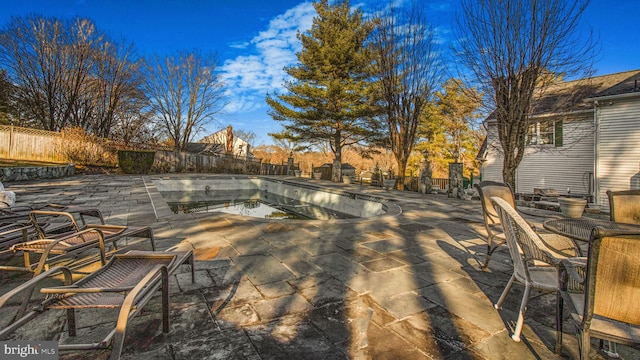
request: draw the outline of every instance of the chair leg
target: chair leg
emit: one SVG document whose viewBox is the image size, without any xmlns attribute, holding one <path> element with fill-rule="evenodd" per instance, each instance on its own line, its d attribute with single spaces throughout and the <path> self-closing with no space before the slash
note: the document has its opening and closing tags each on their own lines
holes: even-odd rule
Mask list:
<svg viewBox="0 0 640 360">
<path fill-rule="evenodd" d="M 580 358 L 581 360 L 585 360 L 589 359 L 590 347 L 590 337 L 588 333 L 583 330 L 585 329 L 579 329 L 577 332 L 578 341 L 580 353 Z"/>
<path fill-rule="evenodd" d="M 562 324 L 563 316 L 563 299 L 559 291 L 556 291 L 556 340 L 555 351 L 556 355 L 561 354 L 562 350 L 562 338 L 563 334 L 562 330 L 563 328 Z"/>
<path fill-rule="evenodd" d="M 600 340 L 600 349 L 607 357 L 617 359 L 621 357 L 617 351 L 617 345 L 616 343 L 611 341 L 607 341 L 607 347 L 605 348 L 603 342 L 604 344 L 604 340 Z"/>
<path fill-rule="evenodd" d="M 506 298 L 506 297 L 515 281 L 515 274 L 512 274 L 512 275 L 501 295 L 498 301 L 494 306 L 495 309 L 500 310 L 503 303 Z"/>
<path fill-rule="evenodd" d="M 162 304 L 163 326 L 163 333 L 168 333 L 170 328 L 169 319 L 170 314 L 169 287 L 169 283 L 168 272 L 166 268 L 162 268 Z"/>
<path fill-rule="evenodd" d="M 492 251 L 491 250 L 491 244 L 487 245 L 487 253 L 486 255 L 484 264 L 481 265 L 481 268 L 484 269 L 488 268 L 488 266 L 490 259 Z"/>
<path fill-rule="evenodd" d="M 519 342 L 521 333 L 523 326 L 524 321 L 524 317 L 528 303 L 531 287 L 528 285 L 526 285 L 522 301 L 518 315 L 517 323 L 512 336 L 511 337 L 514 341 Z"/>
<path fill-rule="evenodd" d="M 76 327 L 75 314 L 75 310 L 71 308 L 66 310 L 67 316 L 68 327 L 68 331 L 70 336 L 76 336 L 77 334 Z"/>
</svg>

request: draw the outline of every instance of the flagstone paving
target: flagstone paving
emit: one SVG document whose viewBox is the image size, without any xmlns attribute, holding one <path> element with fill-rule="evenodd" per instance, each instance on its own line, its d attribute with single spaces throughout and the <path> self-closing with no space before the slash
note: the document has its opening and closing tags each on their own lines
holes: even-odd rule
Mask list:
<svg viewBox="0 0 640 360">
<path fill-rule="evenodd" d="M 577 358 L 575 332 L 566 313 L 562 356 L 554 355 L 554 295 L 544 295 L 531 298 L 521 342 L 511 341 L 507 327 L 513 327 L 523 288 L 515 286 L 500 313 L 493 306 L 510 276 L 511 268 L 508 251 L 501 249 L 493 255 L 489 271 L 479 271 L 479 264 L 484 258 L 485 243 L 479 201 L 452 199 L 444 195 L 389 191 L 367 186 L 339 184 L 293 177 L 286 180 L 303 182 L 308 186 L 322 186 L 369 194 L 401 207 L 401 213 L 372 218 L 326 221 L 264 220 L 225 214 L 172 214 L 152 185 L 153 176 L 105 175 L 80 175 L 62 179 L 9 183 L 4 186 L 16 193 L 19 204 L 48 203 L 74 204 L 101 208 L 108 224 L 152 225 L 159 250 L 172 248 L 196 250 L 196 282 L 191 284 L 190 271 L 185 265 L 171 278 L 171 328 L 169 333 L 161 333 L 160 297 L 155 297 L 131 323 L 122 355 L 123 359 L 525 359 Z M 44 326 L 27 326 L 15 335 L 15 339 L 78 341 L 67 337 L 64 313 L 47 312 L 36 321 Z M 103 311 L 79 311 L 79 340 L 84 340 L 113 325 L 115 314 Z M 109 356 L 108 350 L 61 353 L 60 359 L 103 359 Z M 27 279 L 25 274 L 2 273 L 1 294 Z M 639 348 L 618 346 L 624 359 L 640 359 Z M 527 219 L 538 225 L 552 213 L 532 209 Z M 217 175 L 175 174 L 162 177 L 203 179 Z M 0 311 L 0 318 L 7 319 L 9 309 Z"/>
</svg>

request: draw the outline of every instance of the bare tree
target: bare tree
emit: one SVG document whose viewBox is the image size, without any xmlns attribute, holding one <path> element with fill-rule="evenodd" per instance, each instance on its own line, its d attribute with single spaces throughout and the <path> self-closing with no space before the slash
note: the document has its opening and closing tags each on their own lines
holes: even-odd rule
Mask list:
<svg viewBox="0 0 640 360">
<path fill-rule="evenodd" d="M 441 72 L 435 44 L 434 33 L 428 25 L 426 18 L 415 1 L 409 8 L 401 9 L 392 7 L 375 17 L 376 28 L 372 35 L 371 47 L 376 54 L 377 75 L 379 76 L 380 94 L 384 108 L 384 117 L 387 125 L 388 143 L 395 157 L 398 167 L 398 176 L 397 189 L 404 190 L 404 178 L 408 160 L 416 141 L 417 130 L 424 107 L 431 100 Z"/>
<path fill-rule="evenodd" d="M 217 60 L 214 54 L 203 55 L 198 52 L 180 52 L 175 56 L 168 56 L 164 58 L 156 56 L 146 62 L 146 77 L 145 90 L 150 102 L 150 106 L 158 121 L 168 137 L 173 143 L 176 150 L 182 150 L 188 142 L 220 113 L 226 104 L 223 91 L 223 84 L 216 73 L 217 69 Z"/>
<path fill-rule="evenodd" d="M 6 70 L 0 68 L 0 124 L 6 125 L 11 123 L 13 110 L 12 101 L 12 97 L 15 91 L 15 87 L 13 85 L 8 79 Z"/>
<path fill-rule="evenodd" d="M 46 130 L 57 131 L 64 127 L 74 113 L 75 101 L 82 92 L 82 84 L 89 71 L 86 53 L 78 50 L 88 48 L 94 40 L 92 26 L 82 19 L 63 21 L 58 19 L 30 16 L 25 18 L 12 18 L 0 35 L 0 61 L 9 71 L 10 77 L 18 87 L 18 96 L 26 111 L 23 115 L 38 123 Z"/>
<path fill-rule="evenodd" d="M 498 130 L 498 135 L 504 156 L 503 169 L 503 180 L 515 188 L 515 172 L 524 154 L 526 136 L 532 104 L 536 95 L 541 93 L 557 77 L 584 77 L 590 75 L 594 48 L 591 35 L 585 38 L 580 26 L 580 20 L 589 0 L 568 1 L 546 0 L 462 0 L 462 15 L 458 20 L 457 32 L 460 60 L 474 75 L 493 108 Z"/>
<path fill-rule="evenodd" d="M 91 20 L 82 18 L 67 20 L 32 15 L 24 18 L 13 18 L 0 33 L 0 63 L 7 67 L 10 80 L 15 84 L 17 103 L 20 109 L 20 119 L 29 119 L 30 125 L 57 132 L 66 127 L 79 127 L 91 134 L 102 137 L 110 137 L 115 123 L 115 118 L 140 99 L 138 68 L 133 57 L 133 48 L 110 41 L 105 34 L 98 30 Z"/>
<path fill-rule="evenodd" d="M 143 108 L 147 100 L 142 89 L 143 81 L 140 70 L 141 62 L 134 59 L 135 51 L 132 45 L 127 45 L 124 40 L 119 43 L 108 41 L 102 42 L 94 52 L 94 65 L 88 93 L 92 96 L 92 100 L 88 102 L 89 109 L 93 115 L 92 131 L 95 135 L 107 138 L 111 138 L 118 134 L 126 134 L 128 128 L 135 127 L 136 119 L 145 117 Z"/>
</svg>

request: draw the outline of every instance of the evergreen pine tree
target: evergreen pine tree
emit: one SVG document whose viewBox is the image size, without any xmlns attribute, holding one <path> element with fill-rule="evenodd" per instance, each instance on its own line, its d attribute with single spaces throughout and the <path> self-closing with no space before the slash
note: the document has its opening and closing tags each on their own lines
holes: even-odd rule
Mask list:
<svg viewBox="0 0 640 360">
<path fill-rule="evenodd" d="M 360 10 L 351 11 L 348 0 L 329 5 L 328 0 L 321 0 L 313 3 L 318 15 L 314 18 L 312 28 L 306 32 L 297 34 L 303 49 L 297 53 L 298 63 L 284 70 L 294 79 L 285 83 L 287 94 L 267 95 L 266 101 L 271 108 L 269 113 L 273 119 L 284 123 L 284 131 L 270 135 L 278 139 L 285 139 L 308 146 L 328 144 L 334 155 L 333 173 L 332 180 L 338 182 L 341 178 L 342 147 L 357 144 L 365 144 L 378 133 L 372 97 L 374 83 L 370 74 L 371 64 L 371 56 L 365 42 L 373 28 L 372 24 L 364 19 Z"/>
</svg>

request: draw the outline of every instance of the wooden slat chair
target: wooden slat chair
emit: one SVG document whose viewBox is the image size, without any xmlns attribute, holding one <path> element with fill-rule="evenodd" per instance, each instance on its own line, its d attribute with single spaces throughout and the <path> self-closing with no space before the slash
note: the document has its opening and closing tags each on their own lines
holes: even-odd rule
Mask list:
<svg viewBox="0 0 640 360">
<path fill-rule="evenodd" d="M 609 201 L 610 211 L 610 220 L 612 221 L 631 224 L 636 224 L 640 225 L 640 190 L 614 191 L 607 190 L 607 193 Z"/>
<path fill-rule="evenodd" d="M 581 359 L 588 359 L 591 347 L 591 336 L 600 339 L 600 348 L 603 349 L 603 341 L 631 345 L 640 343 L 640 307 L 637 302 L 640 297 L 640 245 L 640 234 L 622 231 L 608 231 L 601 228 L 597 228 L 593 230 L 585 266 L 579 262 L 567 260 L 561 262 L 564 269 L 561 284 L 561 295 L 570 306 L 572 319 L 576 327 Z M 571 286 L 573 281 L 583 285 L 579 287 Z"/>
<path fill-rule="evenodd" d="M 106 308 L 119 309 L 115 327 L 101 341 L 87 344 L 59 344 L 59 350 L 85 350 L 111 348 L 110 359 L 119 359 L 124 345 L 128 321 L 140 312 L 145 304 L 161 289 L 162 303 L 163 333 L 169 332 L 169 286 L 168 277 L 175 272 L 179 265 L 190 263 L 192 272 L 192 282 L 195 281 L 193 269 L 193 251 L 164 252 L 138 251 L 130 253 L 114 255 L 107 264 L 79 281 L 72 283 L 72 275 L 70 269 L 63 267 L 52 268 L 4 295 L 0 299 L 0 308 L 14 301 L 15 297 L 33 294 L 34 290 L 49 277 L 60 273 L 64 274 L 64 286 L 47 288 L 43 288 L 39 291 L 47 296 L 39 304 L 0 331 L 0 340 L 5 340 L 11 334 L 47 310 L 56 309 L 66 310 L 69 335 L 76 336 L 76 310 L 85 309 Z"/>
<path fill-rule="evenodd" d="M 516 341 L 520 341 L 521 332 L 523 327 L 525 313 L 528 303 L 531 290 L 536 289 L 547 292 L 556 292 L 556 353 L 561 353 L 562 339 L 562 320 L 563 302 L 559 292 L 560 258 L 556 256 L 552 250 L 548 248 L 540 237 L 508 202 L 498 197 L 493 197 L 491 200 L 503 225 L 506 240 L 513 263 L 513 273 L 495 306 L 499 311 L 514 283 L 518 282 L 524 285 L 525 289 L 521 303 L 515 328 L 511 338 Z"/>
<path fill-rule="evenodd" d="M 512 208 L 516 209 L 515 198 L 509 184 L 492 181 L 483 181 L 474 185 L 478 192 L 481 202 L 484 225 L 487 235 L 487 252 L 484 264 L 480 265 L 482 269 L 487 269 L 491 257 L 494 251 L 506 242 L 500 219 L 491 201 L 491 197 L 499 197 L 508 203 Z M 539 234 L 542 240 L 548 248 L 552 250 L 560 256 L 572 256 L 579 255 L 581 250 L 570 238 L 554 234 Z"/>
<path fill-rule="evenodd" d="M 79 226 L 74 217 L 71 213 L 60 211 L 53 211 L 35 210 L 30 212 L 31 223 L 35 226 L 37 232 L 40 238 L 50 238 L 60 236 L 59 231 L 53 234 L 45 228 L 38 225 L 42 223 L 57 224 L 69 224 L 75 232 L 87 229 L 99 229 L 103 234 L 105 243 L 113 247 L 113 252 L 118 252 L 118 241 L 130 238 L 141 238 L 148 239 L 152 250 L 156 249 L 153 232 L 150 226 L 127 226 L 104 224 L 93 224 L 89 223 Z"/>
</svg>

